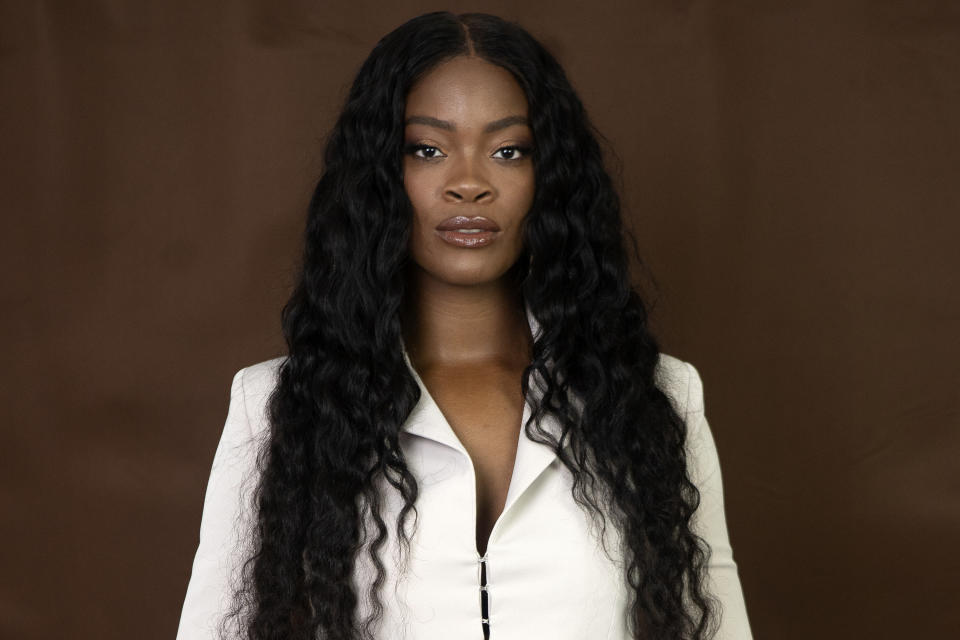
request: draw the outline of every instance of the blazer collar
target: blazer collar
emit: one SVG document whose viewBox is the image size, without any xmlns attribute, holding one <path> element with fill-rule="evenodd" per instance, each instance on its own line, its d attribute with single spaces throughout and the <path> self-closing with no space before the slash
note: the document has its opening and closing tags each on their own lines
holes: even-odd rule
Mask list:
<svg viewBox="0 0 960 640">
<path fill-rule="evenodd" d="M 421 397 L 402 427 L 407 433 L 431 440 L 451 448 L 468 457 L 468 453 L 443 414 L 411 362 L 401 336 L 401 348 L 408 367 L 421 390 Z M 519 436 L 515 464 L 505 506 L 505 511 L 546 467 L 556 459 L 556 454 L 550 446 L 535 442 L 527 438 L 524 427 L 531 414 L 531 395 L 538 400 L 542 397 L 538 384 L 531 384 L 528 397 L 525 402 Z M 539 424 L 556 438 L 560 436 L 561 426 L 555 416 L 548 413 L 540 419 Z M 527 303 L 525 309 L 532 336 L 536 340 L 543 331 Z"/>
</svg>

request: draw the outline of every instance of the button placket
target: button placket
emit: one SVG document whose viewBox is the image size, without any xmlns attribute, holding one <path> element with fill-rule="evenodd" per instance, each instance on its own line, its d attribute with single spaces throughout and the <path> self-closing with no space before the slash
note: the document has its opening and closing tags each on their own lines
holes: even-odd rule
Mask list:
<svg viewBox="0 0 960 640">
<path fill-rule="evenodd" d="M 478 557 L 478 571 L 479 595 L 481 614 L 481 623 L 484 640 L 490 639 L 490 605 L 488 575 L 488 553 Z"/>
</svg>

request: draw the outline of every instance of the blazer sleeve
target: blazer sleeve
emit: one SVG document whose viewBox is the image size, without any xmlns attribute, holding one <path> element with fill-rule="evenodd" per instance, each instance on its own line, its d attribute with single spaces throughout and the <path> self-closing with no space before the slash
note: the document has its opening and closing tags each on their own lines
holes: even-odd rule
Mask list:
<svg viewBox="0 0 960 640">
<path fill-rule="evenodd" d="M 691 466 L 691 479 L 700 491 L 701 502 L 693 518 L 693 530 L 708 543 L 711 553 L 709 563 L 709 589 L 719 602 L 721 618 L 716 640 L 751 640 L 752 636 L 747 615 L 744 597 L 732 551 L 725 519 L 722 484 L 719 460 L 713 437 L 705 415 L 702 381 L 696 369 L 690 363 L 685 363 L 688 370 L 688 383 L 685 421 L 688 426 L 688 453 Z"/>
<path fill-rule="evenodd" d="M 253 434 L 248 417 L 244 387 L 244 369 L 234 375 L 231 387 L 229 407 L 224 427 L 214 457 L 206 489 L 199 534 L 199 542 L 194 559 L 178 628 L 177 640 L 212 640 L 218 637 L 218 626 L 231 605 L 233 583 L 244 557 L 240 544 L 247 538 L 239 533 L 249 531 L 250 516 L 248 499 L 250 472 L 255 466 L 255 451 Z"/>
</svg>

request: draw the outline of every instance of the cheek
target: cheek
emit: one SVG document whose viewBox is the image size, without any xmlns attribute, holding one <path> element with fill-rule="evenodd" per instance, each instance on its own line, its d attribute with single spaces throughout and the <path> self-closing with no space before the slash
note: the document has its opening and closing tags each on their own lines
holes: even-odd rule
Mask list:
<svg viewBox="0 0 960 640">
<path fill-rule="evenodd" d="M 522 194 L 525 197 L 532 197 L 535 185 L 535 173 L 532 164 L 528 164 L 512 176 L 511 184 L 513 191 L 518 194 Z"/>
<path fill-rule="evenodd" d="M 416 209 L 427 202 L 432 188 L 430 184 L 429 177 L 422 171 L 405 166 L 404 169 L 404 186 L 409 199 Z"/>
<path fill-rule="evenodd" d="M 526 196 L 528 207 L 532 206 L 535 196 L 535 191 L 536 191 L 534 178 L 532 173 L 527 187 Z"/>
<path fill-rule="evenodd" d="M 525 215 L 533 203 L 535 192 L 535 181 L 532 168 L 529 173 L 521 178 L 515 185 L 513 192 L 515 201 L 518 207 L 522 208 Z"/>
<path fill-rule="evenodd" d="M 415 172 L 405 172 L 403 181 L 405 190 L 412 207 L 411 232 L 411 242 L 415 245 L 419 245 L 422 241 L 426 230 L 430 228 L 429 219 L 430 193 L 432 188 L 422 174 Z"/>
</svg>

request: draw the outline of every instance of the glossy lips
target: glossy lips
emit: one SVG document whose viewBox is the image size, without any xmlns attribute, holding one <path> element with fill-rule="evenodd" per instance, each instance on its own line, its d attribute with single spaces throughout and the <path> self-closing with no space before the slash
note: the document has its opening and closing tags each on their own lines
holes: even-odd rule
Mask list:
<svg viewBox="0 0 960 640">
<path fill-rule="evenodd" d="M 496 223 L 487 218 L 479 217 L 454 216 L 443 221 L 436 227 L 439 237 L 446 242 L 452 245 L 465 248 L 481 247 L 490 244 L 499 233 L 500 229 Z"/>
</svg>

